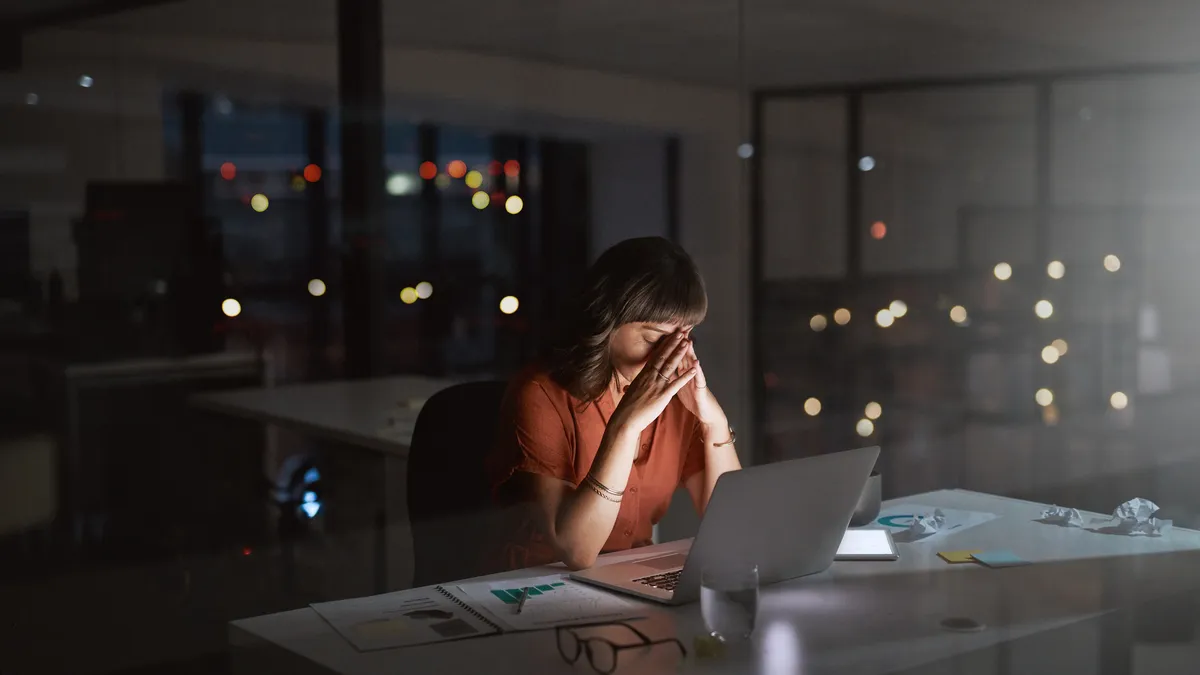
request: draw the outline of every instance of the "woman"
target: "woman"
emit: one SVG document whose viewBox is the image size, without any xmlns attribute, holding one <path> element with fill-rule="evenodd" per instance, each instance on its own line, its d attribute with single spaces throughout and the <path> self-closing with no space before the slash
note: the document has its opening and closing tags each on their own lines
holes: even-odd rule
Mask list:
<svg viewBox="0 0 1200 675">
<path fill-rule="evenodd" d="M 652 526 L 662 518 L 678 485 L 687 488 L 697 512 L 702 515 L 719 475 L 739 468 L 731 426 L 709 387 L 689 333 L 706 315 L 707 298 L 700 272 L 685 251 L 664 238 L 627 239 L 603 253 L 587 273 L 583 293 L 560 314 L 561 331 L 540 362 L 522 372 L 511 383 L 503 403 L 497 443 L 487 462 L 493 494 L 502 505 L 518 507 L 510 511 L 511 521 L 490 553 L 492 569 L 513 569 L 561 561 L 573 570 L 591 566 L 600 553 L 651 544 Z"/>
</svg>

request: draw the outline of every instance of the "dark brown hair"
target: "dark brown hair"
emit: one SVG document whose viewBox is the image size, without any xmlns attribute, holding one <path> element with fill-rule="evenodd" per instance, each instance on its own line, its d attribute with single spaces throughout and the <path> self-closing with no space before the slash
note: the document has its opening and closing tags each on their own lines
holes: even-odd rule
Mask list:
<svg viewBox="0 0 1200 675">
<path fill-rule="evenodd" d="M 606 250 L 588 270 L 581 291 L 559 311 L 559 329 L 546 354 L 552 378 L 583 403 L 594 400 L 604 393 L 614 374 L 609 349 L 611 336 L 622 325 L 635 322 L 697 325 L 704 319 L 707 309 L 707 296 L 703 280 L 695 263 L 681 247 L 662 237 L 645 237 L 625 240 Z"/>
</svg>

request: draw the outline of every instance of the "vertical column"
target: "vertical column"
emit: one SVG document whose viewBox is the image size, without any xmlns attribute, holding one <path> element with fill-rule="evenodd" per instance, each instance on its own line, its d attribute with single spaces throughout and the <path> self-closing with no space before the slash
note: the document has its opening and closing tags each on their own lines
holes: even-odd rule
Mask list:
<svg viewBox="0 0 1200 675">
<path fill-rule="evenodd" d="M 384 316 L 383 241 L 385 205 L 385 172 L 384 168 L 382 10 L 381 0 L 338 0 L 338 56 L 342 181 L 342 217 L 345 248 L 342 285 L 346 376 L 367 377 L 379 373 L 383 365 L 383 322 Z"/>
<path fill-rule="evenodd" d="M 308 184 L 305 194 L 306 216 L 308 221 L 309 241 L 308 250 L 310 279 L 319 279 L 325 284 L 326 295 L 318 296 L 309 295 L 309 317 L 310 325 L 309 348 L 309 379 L 323 379 L 331 374 L 327 356 L 332 336 L 329 290 L 333 281 L 330 261 L 328 252 L 331 248 L 330 233 L 329 202 L 327 178 L 330 174 L 327 159 L 327 132 L 328 116 L 324 110 L 315 108 L 307 111 L 305 118 L 307 154 L 309 164 L 318 167 L 321 172 L 319 180 Z"/>
<path fill-rule="evenodd" d="M 442 310 L 452 302 L 447 285 L 439 274 L 442 269 L 441 234 L 442 216 L 442 191 L 436 187 L 436 180 L 421 180 L 420 207 L 421 249 L 420 279 L 405 279 L 402 283 L 407 286 L 422 280 L 430 282 L 435 290 L 435 299 L 431 302 L 418 302 L 419 340 L 418 349 L 421 356 L 418 367 L 423 374 L 434 376 L 444 374 L 444 360 L 441 350 L 445 335 Z M 419 163 L 430 162 L 437 166 L 439 130 L 437 126 L 426 123 L 419 126 L 417 132 L 418 159 Z M 439 172 L 445 168 L 439 167 Z"/>
<path fill-rule="evenodd" d="M 498 163 L 499 173 L 493 177 L 493 204 L 488 208 L 492 211 L 495 224 L 495 241 L 503 253 L 495 257 L 503 262 L 504 268 L 498 276 L 498 296 L 515 295 L 521 304 L 514 315 L 501 317 L 496 338 L 496 366 L 501 371 L 518 368 L 532 352 L 533 344 L 530 338 L 539 312 L 539 301 L 532 296 L 532 242 L 528 220 L 529 204 L 524 202 L 521 211 L 516 214 L 507 213 L 507 199 L 515 195 L 525 201 L 528 170 L 526 146 L 523 138 L 510 135 L 498 135 L 492 138 L 493 161 Z M 544 181 L 550 174 L 543 158 L 541 191 L 544 195 L 550 190 Z M 547 256 L 554 255 L 547 249 Z"/>
<path fill-rule="evenodd" d="M 765 283 L 764 278 L 764 240 L 765 236 L 764 213 L 764 190 L 762 174 L 764 147 L 764 110 L 766 103 L 766 96 L 758 91 L 752 95 L 750 115 L 750 141 L 752 152 L 749 163 L 750 287 L 750 351 L 751 373 L 750 399 L 752 436 L 750 446 L 752 454 L 752 464 L 767 463 L 775 459 L 773 451 L 766 444 L 768 436 L 766 426 L 768 416 L 766 411 L 765 362 L 762 343 L 765 332 L 763 324 Z"/>
<path fill-rule="evenodd" d="M 186 187 L 187 203 L 182 212 L 186 222 L 185 247 L 189 262 L 170 283 L 171 305 L 175 337 L 184 353 L 202 353 L 219 350 L 224 339 L 214 331 L 214 326 L 223 319 L 220 308 L 223 285 L 222 274 L 222 243 L 219 231 L 205 213 L 207 186 L 204 171 L 203 113 L 206 101 L 202 94 L 184 91 L 178 98 L 183 134 L 178 175 Z"/>
<path fill-rule="evenodd" d="M 679 182 L 680 166 L 680 141 L 678 137 L 672 136 L 667 139 L 665 145 L 665 199 L 666 227 L 667 237 L 676 243 L 680 243 L 680 204 L 679 200 L 680 190 Z"/>
<path fill-rule="evenodd" d="M 592 218 L 589 146 L 582 143 L 562 141 L 541 141 L 540 146 L 541 165 L 540 210 L 542 220 L 540 244 L 543 262 L 538 302 L 544 316 L 551 316 L 581 282 L 588 265 Z"/>
</svg>

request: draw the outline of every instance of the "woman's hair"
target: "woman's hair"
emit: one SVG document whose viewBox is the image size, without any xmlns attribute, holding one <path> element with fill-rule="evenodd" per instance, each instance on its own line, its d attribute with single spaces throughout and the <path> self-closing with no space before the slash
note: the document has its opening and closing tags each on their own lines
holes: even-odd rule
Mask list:
<svg viewBox="0 0 1200 675">
<path fill-rule="evenodd" d="M 605 251 L 588 270 L 581 290 L 559 312 L 559 330 L 549 346 L 547 358 L 552 378 L 579 400 L 586 402 L 597 399 L 605 390 L 614 375 L 609 349 L 611 336 L 622 325 L 635 322 L 695 325 L 702 321 L 707 312 L 707 296 L 703 280 L 695 263 L 681 247 L 662 237 L 647 237 L 624 240 Z"/>
</svg>

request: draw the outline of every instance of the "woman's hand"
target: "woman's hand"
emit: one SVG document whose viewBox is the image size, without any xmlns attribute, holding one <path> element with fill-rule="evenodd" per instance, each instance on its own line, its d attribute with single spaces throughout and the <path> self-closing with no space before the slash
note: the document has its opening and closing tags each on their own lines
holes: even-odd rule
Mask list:
<svg viewBox="0 0 1200 675">
<path fill-rule="evenodd" d="M 691 340 L 686 339 L 687 353 L 676 368 L 679 372 L 694 371 L 695 375 L 679 392 L 678 396 L 687 409 L 695 415 L 701 423 L 724 434 L 729 426 L 726 415 L 710 389 Z"/>
<path fill-rule="evenodd" d="M 672 398 L 696 376 L 697 369 L 680 367 L 691 346 L 682 331 L 660 339 L 646 365 L 626 389 L 613 415 L 614 420 L 628 431 L 640 433 L 659 417 Z"/>
</svg>

